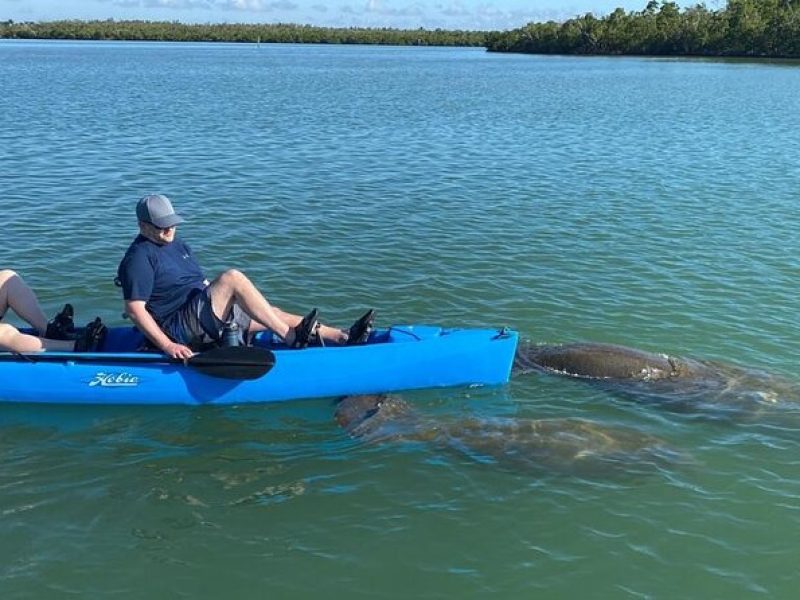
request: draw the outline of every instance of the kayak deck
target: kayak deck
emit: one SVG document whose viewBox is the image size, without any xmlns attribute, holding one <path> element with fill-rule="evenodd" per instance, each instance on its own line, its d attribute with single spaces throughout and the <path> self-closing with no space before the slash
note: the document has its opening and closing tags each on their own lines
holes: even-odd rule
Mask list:
<svg viewBox="0 0 800 600">
<path fill-rule="evenodd" d="M 235 404 L 388 392 L 416 389 L 471 385 L 500 385 L 508 381 L 518 338 L 515 331 L 491 329 L 445 329 L 433 326 L 409 325 L 376 329 L 365 345 L 310 347 L 301 350 L 289 349 L 270 334 L 258 334 L 254 346 L 270 349 L 275 364 L 261 377 L 249 381 L 211 376 L 189 366 L 172 362 L 162 354 L 134 352 L 143 342 L 142 334 L 132 327 L 110 327 L 103 352 L 80 354 L 47 352 L 46 361 L 36 361 L 38 355 L 20 356 L 0 352 L 0 401 L 97 404 Z"/>
</svg>

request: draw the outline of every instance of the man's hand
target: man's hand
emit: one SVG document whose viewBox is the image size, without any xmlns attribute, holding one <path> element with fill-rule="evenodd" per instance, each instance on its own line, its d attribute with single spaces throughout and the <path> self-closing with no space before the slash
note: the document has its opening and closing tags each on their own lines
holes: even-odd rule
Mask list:
<svg viewBox="0 0 800 600">
<path fill-rule="evenodd" d="M 172 358 L 186 361 L 194 355 L 191 349 L 184 345 L 172 341 L 162 330 L 147 310 L 145 301 L 132 300 L 130 301 L 125 301 L 125 309 L 131 319 L 140 331 L 157 347 L 165 354 Z"/>
<path fill-rule="evenodd" d="M 194 356 L 194 352 L 188 347 L 178 343 L 172 342 L 160 348 L 164 353 L 172 358 L 184 360 L 184 361 Z"/>
</svg>

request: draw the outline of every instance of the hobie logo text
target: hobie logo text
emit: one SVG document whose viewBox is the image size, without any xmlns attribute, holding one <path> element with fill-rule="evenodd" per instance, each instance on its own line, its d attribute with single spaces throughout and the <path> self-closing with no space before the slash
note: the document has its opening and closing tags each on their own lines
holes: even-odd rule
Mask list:
<svg viewBox="0 0 800 600">
<path fill-rule="evenodd" d="M 95 374 L 94 379 L 89 382 L 89 386 L 114 387 L 131 387 L 138 386 L 139 382 L 139 377 L 124 372 L 120 373 L 106 373 L 100 372 Z"/>
</svg>

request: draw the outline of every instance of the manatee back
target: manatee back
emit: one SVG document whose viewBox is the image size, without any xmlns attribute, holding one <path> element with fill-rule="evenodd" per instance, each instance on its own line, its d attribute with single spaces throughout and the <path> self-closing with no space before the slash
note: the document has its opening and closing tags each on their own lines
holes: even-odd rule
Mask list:
<svg viewBox="0 0 800 600">
<path fill-rule="evenodd" d="M 679 364 L 667 356 L 618 345 L 598 343 L 575 343 L 555 346 L 549 345 L 531 347 L 526 361 L 544 369 L 574 376 L 591 378 L 636 379 L 649 380 L 670 377 L 678 374 Z"/>
</svg>

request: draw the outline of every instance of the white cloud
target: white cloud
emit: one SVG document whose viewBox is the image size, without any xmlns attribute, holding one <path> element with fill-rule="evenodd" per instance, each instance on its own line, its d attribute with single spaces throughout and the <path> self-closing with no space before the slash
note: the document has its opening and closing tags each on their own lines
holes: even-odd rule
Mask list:
<svg viewBox="0 0 800 600">
<path fill-rule="evenodd" d="M 421 16 L 425 13 L 420 6 L 416 4 L 412 4 L 404 7 L 396 8 L 387 5 L 381 0 L 368 0 L 364 10 L 365 13 L 392 17 L 412 17 Z"/>
<path fill-rule="evenodd" d="M 266 10 L 267 3 L 262 0 L 229 0 L 226 2 L 220 3 L 220 7 L 224 9 L 230 9 L 234 10 L 258 12 Z"/>
<path fill-rule="evenodd" d="M 114 11 L 100 10 L 86 11 L 82 16 L 90 15 L 94 18 L 140 18 L 156 20 L 176 19 L 187 22 L 259 21 L 265 20 L 334 27 L 389 27 L 403 29 L 425 28 L 429 29 L 498 30 L 520 27 L 531 21 L 562 20 L 574 16 L 577 12 L 574 7 L 563 4 L 539 9 L 535 1 L 528 7 L 520 0 L 491 1 L 487 0 L 340 0 L 87 0 L 96 6 L 117 7 Z M 78 16 L 73 9 L 72 16 Z M 567 0 L 570 4 L 577 0 Z"/>
<path fill-rule="evenodd" d="M 213 4 L 211 0 L 112 0 L 111 4 L 126 8 L 155 8 L 179 10 L 202 8 L 212 8 Z"/>
<path fill-rule="evenodd" d="M 244 12 L 292 12 L 298 8 L 297 4 L 288 0 L 153 0 L 110 0 L 113 5 L 126 8 L 135 8 L 185 10 L 203 9 L 214 10 Z"/>
<path fill-rule="evenodd" d="M 287 0 L 277 0 L 273 1 L 259 0 L 217 0 L 215 3 L 217 7 L 223 10 L 231 10 L 253 12 L 258 12 L 293 11 L 297 9 L 298 5 Z"/>
<path fill-rule="evenodd" d="M 466 17 L 471 15 L 471 12 L 466 8 L 462 2 L 453 2 L 446 5 L 437 5 L 436 7 L 442 15 L 449 17 Z"/>
</svg>

